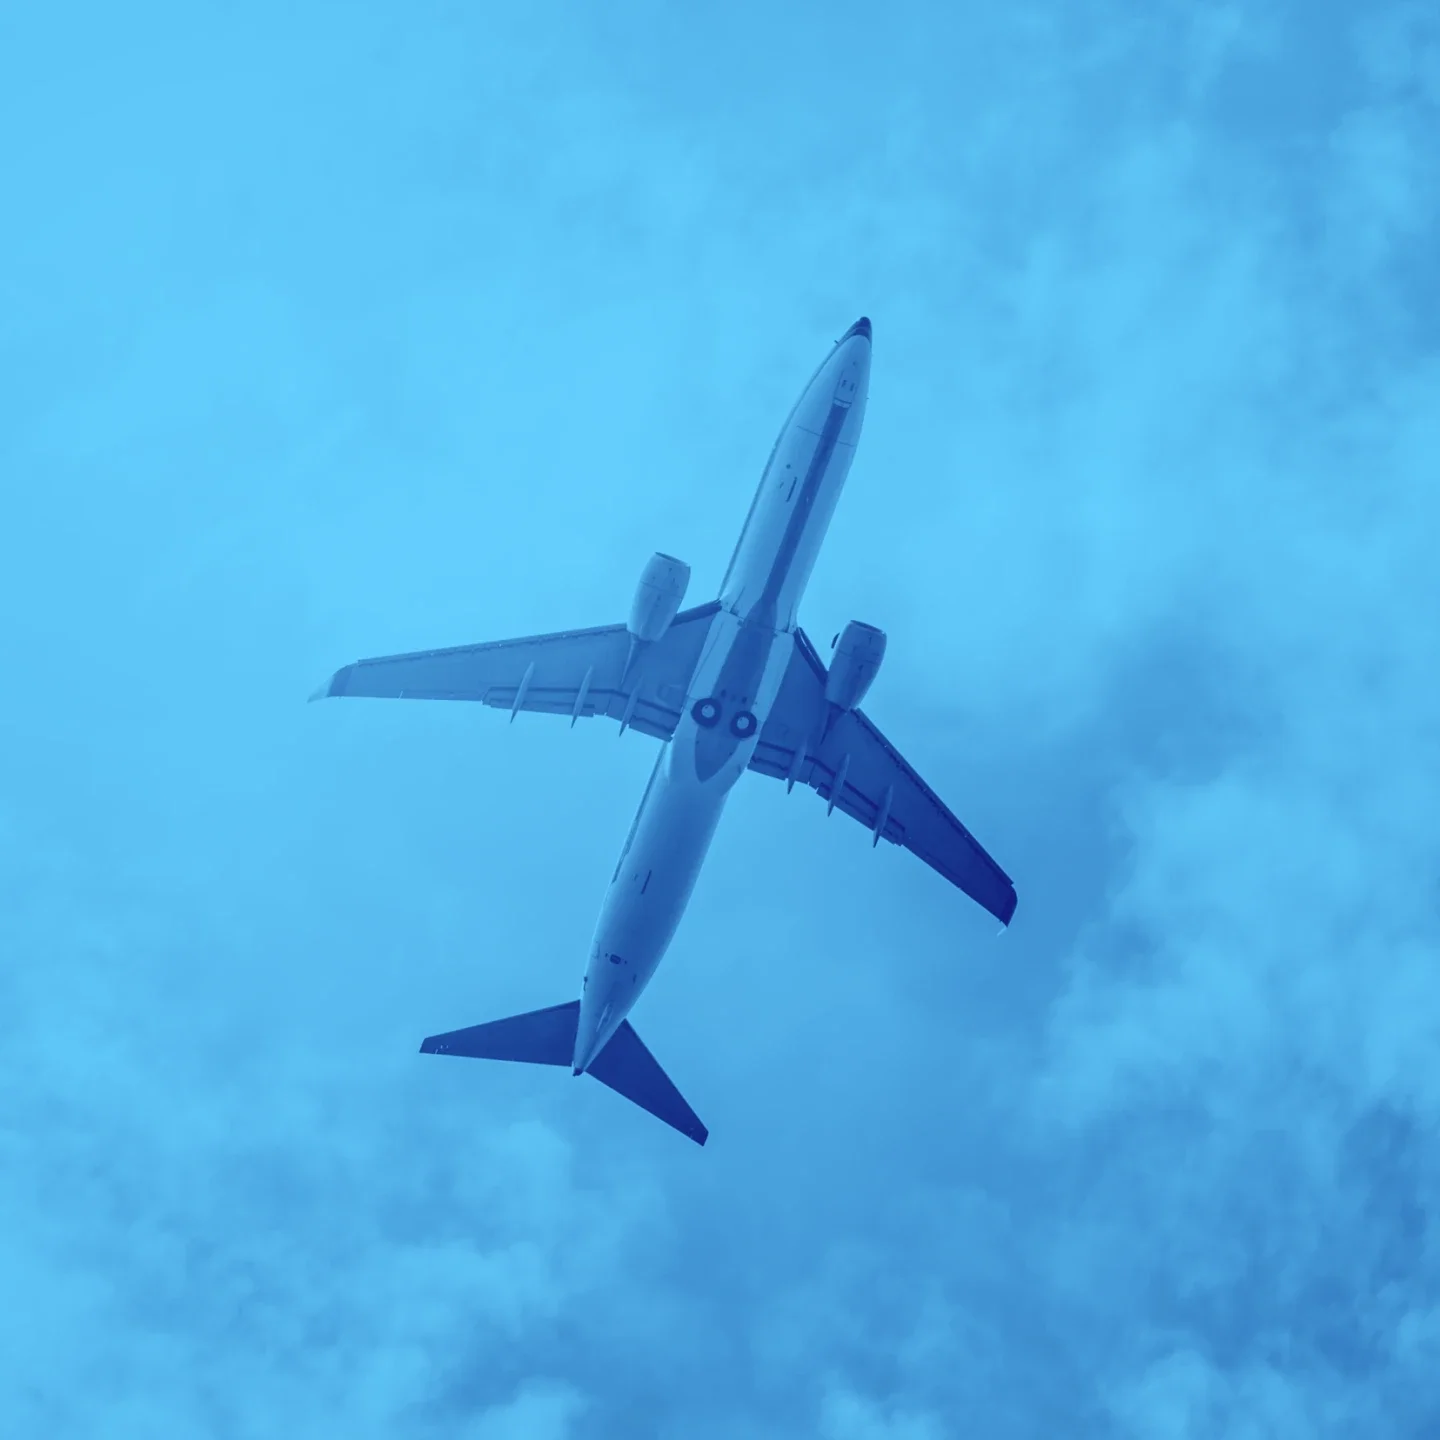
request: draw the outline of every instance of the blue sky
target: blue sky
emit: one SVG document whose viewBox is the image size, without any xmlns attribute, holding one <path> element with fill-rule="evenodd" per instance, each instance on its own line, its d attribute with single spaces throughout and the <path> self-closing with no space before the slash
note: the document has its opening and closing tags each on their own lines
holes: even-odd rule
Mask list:
<svg viewBox="0 0 1440 1440">
<path fill-rule="evenodd" d="M 1440 922 L 1437 464 L 1440 460 L 1440 25 L 1428 4 L 737 5 L 140 4 L 15 7 L 0 20 L 0 582 L 6 682 L 0 714 L 0 1431 L 67 1437 L 789 1438 L 1426 1436 L 1440 1431 Z M 776 429 L 826 345 L 863 311 L 877 336 L 866 434 L 801 615 L 817 636 L 861 617 L 891 634 L 869 710 L 1017 879 L 1021 909 L 1007 937 L 922 866 L 775 784 L 737 789 L 683 929 L 635 1019 L 713 1135 L 702 1152 L 604 1091 L 548 1072 L 420 1060 L 420 1036 L 573 996 L 597 906 L 654 754 L 646 738 L 441 706 L 304 705 L 321 677 L 356 656 L 618 620 L 653 549 L 688 558 L 696 600 L 714 592 Z"/>
</svg>

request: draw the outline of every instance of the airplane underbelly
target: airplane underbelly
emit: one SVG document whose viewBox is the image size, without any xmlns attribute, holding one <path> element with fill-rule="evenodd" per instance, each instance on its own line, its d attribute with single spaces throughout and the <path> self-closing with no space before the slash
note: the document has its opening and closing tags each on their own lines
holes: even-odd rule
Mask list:
<svg viewBox="0 0 1440 1440">
<path fill-rule="evenodd" d="M 767 464 L 721 591 L 721 603 L 731 612 L 764 620 L 778 630 L 788 630 L 794 625 L 794 612 L 838 499 L 859 436 L 865 405 L 863 387 L 864 360 L 842 346 L 816 373 L 784 427 Z"/>
<path fill-rule="evenodd" d="M 728 642 L 704 658 L 691 682 L 691 706 L 678 727 L 673 744 L 672 769 L 689 783 L 728 789 L 745 773 L 788 666 L 794 643 L 791 632 L 777 631 L 761 620 L 727 616 Z"/>
<path fill-rule="evenodd" d="M 672 774 L 674 752 L 663 752 L 633 830 L 608 889 L 595 930 L 585 984 L 584 1006 L 606 1011 L 606 1029 L 617 1027 L 653 974 L 679 925 L 723 810 L 730 787 L 699 785 Z"/>
<path fill-rule="evenodd" d="M 772 591 L 774 599 L 774 624 L 778 629 L 789 630 L 796 624 L 798 606 L 816 562 L 848 472 L 854 447 L 838 444 L 829 459 L 823 481 L 817 486 L 806 513 L 787 549 L 784 544 L 772 564 L 779 572 Z"/>
<path fill-rule="evenodd" d="M 679 925 L 734 782 L 744 773 L 789 664 L 794 636 L 765 631 L 723 613 L 715 618 L 722 630 L 694 677 L 691 702 L 672 739 L 661 752 L 605 898 L 593 940 L 582 1000 L 582 1015 L 602 1039 L 622 1021 L 661 961 Z"/>
</svg>

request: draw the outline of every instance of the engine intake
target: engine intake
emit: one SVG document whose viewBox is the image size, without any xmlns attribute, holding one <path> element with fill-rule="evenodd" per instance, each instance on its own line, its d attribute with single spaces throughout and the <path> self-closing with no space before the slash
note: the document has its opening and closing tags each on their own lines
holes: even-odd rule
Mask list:
<svg viewBox="0 0 1440 1440">
<path fill-rule="evenodd" d="M 690 576 L 690 567 L 684 562 L 658 552 L 647 562 L 636 591 L 627 628 L 638 642 L 649 643 L 659 640 L 669 628 L 683 600 Z"/>
<path fill-rule="evenodd" d="M 839 710 L 848 711 L 857 707 L 867 693 L 879 670 L 886 648 L 886 632 L 862 622 L 853 621 L 846 625 L 835 646 L 835 653 L 826 678 L 824 694 L 827 702 Z"/>
</svg>

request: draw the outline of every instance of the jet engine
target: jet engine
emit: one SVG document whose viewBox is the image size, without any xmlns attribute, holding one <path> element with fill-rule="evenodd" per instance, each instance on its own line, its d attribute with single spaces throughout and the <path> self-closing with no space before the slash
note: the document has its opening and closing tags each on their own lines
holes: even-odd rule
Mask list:
<svg viewBox="0 0 1440 1440">
<path fill-rule="evenodd" d="M 849 711 L 858 706 L 873 682 L 882 662 L 886 646 L 886 635 L 881 629 L 856 621 L 851 621 L 837 638 L 834 647 L 835 653 L 827 674 L 824 692 L 825 700 L 839 711 Z"/>
<path fill-rule="evenodd" d="M 679 609 L 688 585 L 691 570 L 687 563 L 657 552 L 646 564 L 636 591 L 627 628 L 636 641 L 646 643 L 657 641 L 665 634 Z"/>
</svg>

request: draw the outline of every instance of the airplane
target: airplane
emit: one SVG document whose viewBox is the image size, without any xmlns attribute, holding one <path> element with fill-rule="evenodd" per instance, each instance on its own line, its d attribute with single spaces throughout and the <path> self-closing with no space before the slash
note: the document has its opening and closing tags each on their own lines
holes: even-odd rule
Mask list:
<svg viewBox="0 0 1440 1440">
<path fill-rule="evenodd" d="M 866 407 L 872 348 L 872 322 L 863 316 L 842 335 L 806 385 L 774 444 L 716 599 L 681 611 L 691 568 L 659 552 L 643 568 L 627 623 L 361 660 L 344 667 L 311 696 L 465 700 L 508 711 L 586 718 L 604 715 L 663 742 L 602 903 L 578 1000 L 425 1038 L 421 1052 L 571 1067 L 573 1076 L 588 1074 L 703 1146 L 709 1132 L 638 1037 L 628 1016 L 671 944 L 732 787 L 747 770 L 818 792 L 829 814 L 839 809 L 888 842 L 904 846 L 1008 927 L 1018 902 L 1013 882 L 859 708 L 883 661 L 887 635 L 875 626 L 852 620 L 835 639 L 828 668 L 795 617 L 854 455 Z"/>
</svg>

